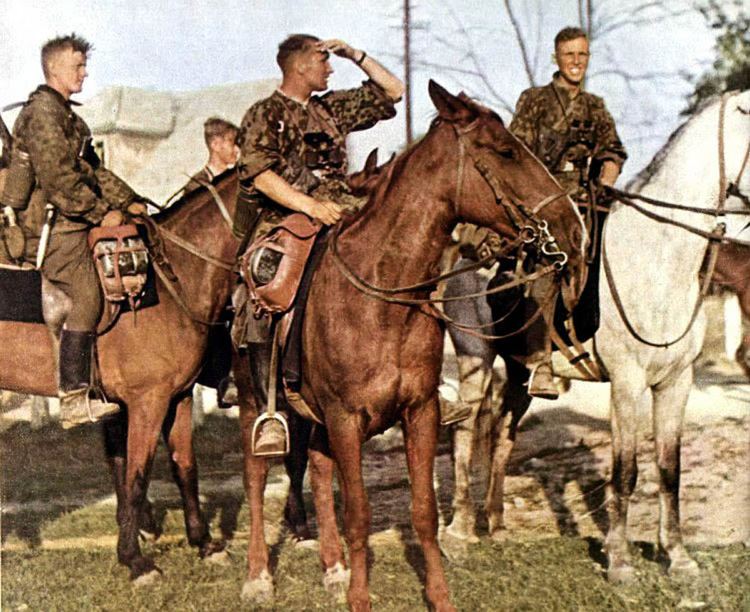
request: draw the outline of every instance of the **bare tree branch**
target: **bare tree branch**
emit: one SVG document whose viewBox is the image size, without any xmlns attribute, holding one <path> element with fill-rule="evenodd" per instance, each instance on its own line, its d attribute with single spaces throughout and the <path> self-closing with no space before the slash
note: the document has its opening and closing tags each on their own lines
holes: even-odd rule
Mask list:
<svg viewBox="0 0 750 612">
<path fill-rule="evenodd" d="M 660 3 L 647 3 L 631 11 L 627 17 L 617 20 L 613 20 L 607 23 L 605 19 L 601 18 L 594 23 L 592 27 L 592 37 L 598 38 L 626 27 L 636 27 L 644 25 L 651 25 L 655 23 L 663 22 L 670 19 L 694 13 L 696 8 L 686 8 L 669 10 L 663 9 L 659 15 L 638 17 L 637 15 L 644 12 L 643 10 L 646 6 L 651 7 L 655 5 L 660 6 Z"/>
<path fill-rule="evenodd" d="M 536 85 L 533 72 L 533 69 L 529 60 L 527 49 L 518 23 L 514 15 L 511 7 L 510 0 L 504 0 L 506 11 L 513 27 L 518 45 L 520 49 L 525 70 L 531 86 L 535 86 Z"/>
</svg>

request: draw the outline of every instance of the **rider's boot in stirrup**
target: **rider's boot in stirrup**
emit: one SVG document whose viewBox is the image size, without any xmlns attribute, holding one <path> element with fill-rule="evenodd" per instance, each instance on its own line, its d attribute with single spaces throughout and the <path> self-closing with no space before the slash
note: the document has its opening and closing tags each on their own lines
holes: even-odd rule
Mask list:
<svg viewBox="0 0 750 612">
<path fill-rule="evenodd" d="M 532 397 L 553 400 L 559 398 L 559 391 L 554 379 L 553 370 L 551 364 L 551 357 L 549 353 L 545 353 L 541 358 L 533 359 L 526 363 L 530 371 L 530 377 L 528 383 L 528 394 Z"/>
<path fill-rule="evenodd" d="M 445 383 L 440 385 L 438 389 L 439 393 L 440 419 L 441 425 L 445 426 L 460 422 L 469 418 L 472 413 L 472 409 L 471 405 L 464 401 L 456 390 L 451 386 Z"/>
<path fill-rule="evenodd" d="M 59 380 L 60 418 L 63 429 L 67 429 L 82 424 L 94 422 L 111 415 L 117 414 L 120 409 L 119 404 L 107 402 L 101 399 L 90 397 L 90 379 L 92 348 L 95 340 L 95 333 L 75 331 L 63 329 L 61 333 L 59 353 Z"/>
<path fill-rule="evenodd" d="M 272 417 L 266 412 L 259 415 L 253 428 L 252 437 L 252 453 L 257 456 L 282 456 L 287 454 L 289 450 L 289 439 L 288 428 L 285 417 L 277 411 Z M 258 405 L 266 409 L 268 405 L 268 390 L 270 371 L 270 355 L 272 348 L 271 343 L 247 343 L 247 354 L 250 366 L 251 381 Z"/>
</svg>

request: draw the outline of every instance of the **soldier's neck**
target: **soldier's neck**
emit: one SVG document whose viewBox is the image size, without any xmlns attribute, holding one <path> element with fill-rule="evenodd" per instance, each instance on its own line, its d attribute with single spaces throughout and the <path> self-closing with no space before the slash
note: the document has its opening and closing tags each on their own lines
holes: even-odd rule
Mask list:
<svg viewBox="0 0 750 612">
<path fill-rule="evenodd" d="M 307 104 L 312 93 L 309 87 L 305 85 L 300 85 L 285 79 L 278 88 L 278 91 L 284 96 L 302 104 Z"/>
<path fill-rule="evenodd" d="M 554 76 L 553 79 L 554 84 L 559 88 L 565 90 L 568 94 L 570 98 L 574 98 L 581 92 L 582 88 L 580 83 L 576 84 L 566 80 L 558 71 Z"/>
</svg>

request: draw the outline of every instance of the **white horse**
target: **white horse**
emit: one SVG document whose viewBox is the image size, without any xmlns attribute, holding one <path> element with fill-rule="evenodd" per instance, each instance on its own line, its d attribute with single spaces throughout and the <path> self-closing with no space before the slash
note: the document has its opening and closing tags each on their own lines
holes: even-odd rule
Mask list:
<svg viewBox="0 0 750 612">
<path fill-rule="evenodd" d="M 592 349 L 611 381 L 612 485 L 609 532 L 606 539 L 610 581 L 627 581 L 633 574 L 626 533 L 628 502 L 636 484 L 637 412 L 652 407 L 657 464 L 659 473 L 659 546 L 668 557 L 670 573 L 696 573 L 697 566 L 682 544 L 679 515 L 680 440 L 684 410 L 693 380 L 692 364 L 702 347 L 706 324 L 702 309 L 690 324 L 700 291 L 699 271 L 710 241 L 684 229 L 651 219 L 623 203 L 614 203 L 605 228 L 604 241 L 614 287 L 621 300 L 624 314 L 634 331 L 644 339 L 667 347 L 653 347 L 634 337 L 617 308 L 602 268 L 599 289 L 601 321 Z M 678 129 L 650 163 L 627 188 L 649 198 L 715 210 L 720 196 L 719 124 L 721 103 L 717 100 L 707 105 Z M 468 489 L 470 467 L 481 405 L 486 412 L 495 347 L 451 330 L 462 376 L 462 390 L 475 405 L 474 419 L 459 426 L 454 435 L 456 489 L 453 520 L 445 532 L 450 536 L 469 541 L 474 540 L 474 511 Z M 491 537 L 501 539 L 503 526 L 502 508 L 504 475 L 520 419 L 530 403 L 514 366 L 509 372 L 503 403 L 488 430 L 493 431 L 490 477 L 486 506 Z M 727 98 L 723 134 L 724 162 L 727 181 L 736 181 L 741 192 L 750 193 L 750 168 L 742 166 L 750 139 L 750 91 Z M 680 209 L 665 209 L 643 204 L 643 208 L 703 231 L 714 230 L 714 217 Z M 450 316 L 471 324 L 492 321 L 486 304 L 477 303 L 458 307 Z M 452 278 L 447 293 L 465 293 L 478 279 Z"/>
</svg>

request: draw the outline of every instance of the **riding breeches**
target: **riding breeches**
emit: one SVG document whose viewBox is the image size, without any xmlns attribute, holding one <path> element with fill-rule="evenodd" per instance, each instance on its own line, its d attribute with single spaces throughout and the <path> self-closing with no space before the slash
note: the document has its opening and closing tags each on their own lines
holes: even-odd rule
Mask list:
<svg viewBox="0 0 750 612">
<path fill-rule="evenodd" d="M 101 314 L 102 306 L 102 295 L 92 256 L 87 243 L 87 230 L 61 233 L 51 233 L 41 271 L 44 277 L 69 297 L 72 303 L 70 310 L 65 320 L 65 328 L 72 331 L 89 332 L 95 331 Z"/>
</svg>

